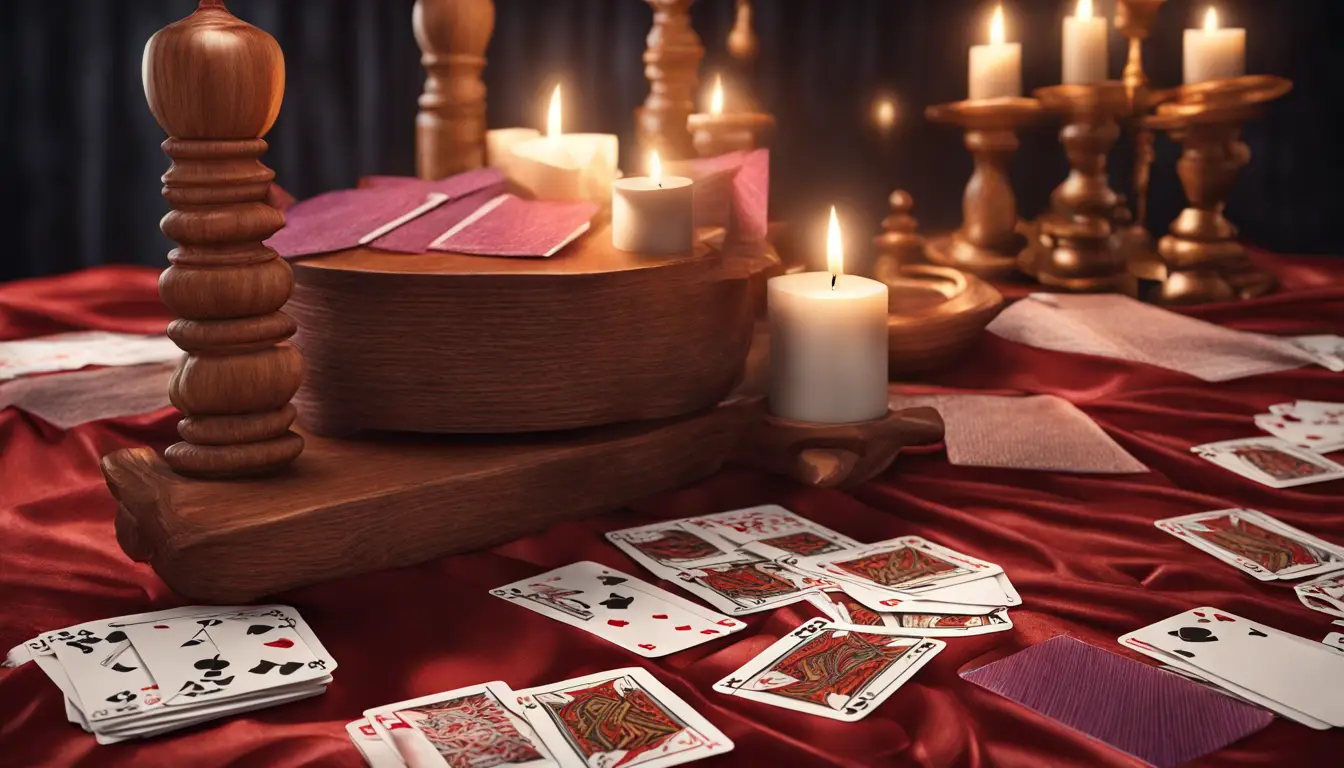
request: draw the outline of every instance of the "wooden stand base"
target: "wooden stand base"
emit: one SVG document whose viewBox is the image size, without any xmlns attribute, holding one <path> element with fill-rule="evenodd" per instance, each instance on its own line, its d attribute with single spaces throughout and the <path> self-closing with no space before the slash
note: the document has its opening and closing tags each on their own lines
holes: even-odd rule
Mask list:
<svg viewBox="0 0 1344 768">
<path fill-rule="evenodd" d="M 1026 238 L 1019 233 L 1013 233 L 1010 243 L 998 248 L 987 248 L 978 246 L 968 241 L 959 232 L 934 238 L 928 242 L 926 252 L 930 261 L 938 265 L 954 268 L 990 281 L 1000 281 L 1012 278 L 1018 271 L 1018 255 L 1028 244 Z"/>
<path fill-rule="evenodd" d="M 893 377 L 938 369 L 956 360 L 979 336 L 1003 306 L 1003 297 L 994 287 L 976 277 L 951 268 L 926 265 L 905 265 L 892 275 L 889 269 L 882 279 L 888 285 L 890 309 L 888 321 L 889 369 Z"/>
</svg>

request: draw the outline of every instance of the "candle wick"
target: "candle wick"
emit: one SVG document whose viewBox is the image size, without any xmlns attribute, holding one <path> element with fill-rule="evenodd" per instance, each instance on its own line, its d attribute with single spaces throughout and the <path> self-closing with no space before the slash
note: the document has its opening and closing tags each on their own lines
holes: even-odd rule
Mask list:
<svg viewBox="0 0 1344 768">
<path fill-rule="evenodd" d="M 831 286 L 831 290 L 834 290 L 836 285 L 837 276 L 836 274 L 832 274 Z"/>
</svg>

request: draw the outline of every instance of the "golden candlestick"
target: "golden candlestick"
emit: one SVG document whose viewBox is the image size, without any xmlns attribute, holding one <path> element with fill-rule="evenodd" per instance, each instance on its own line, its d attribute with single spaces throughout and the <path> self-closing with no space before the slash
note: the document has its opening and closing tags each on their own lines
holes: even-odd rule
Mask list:
<svg viewBox="0 0 1344 768">
<path fill-rule="evenodd" d="M 1169 304 L 1189 304 L 1252 298 L 1272 291 L 1276 284 L 1272 276 L 1255 268 L 1236 239 L 1237 229 L 1224 215 L 1225 204 L 1239 172 L 1250 160 L 1250 149 L 1241 139 L 1242 123 L 1261 115 L 1266 105 L 1288 93 L 1293 86 L 1290 80 L 1275 76 L 1255 75 L 1184 86 L 1165 94 L 1169 100 L 1157 108 L 1157 114 L 1144 120 L 1149 128 L 1167 131 L 1184 149 L 1176 168 L 1189 203 L 1157 245 L 1163 268 L 1160 301 Z"/>
<path fill-rule="evenodd" d="M 1156 279 L 1154 265 L 1159 263 L 1152 246 L 1152 237 L 1147 227 L 1148 199 L 1152 164 L 1154 160 L 1154 132 L 1142 122 L 1153 107 L 1152 93 L 1143 63 L 1143 43 L 1151 33 L 1158 11 L 1168 0 L 1117 0 L 1115 26 L 1128 40 L 1128 56 L 1123 78 L 1130 105 L 1128 125 L 1133 133 L 1134 151 L 1132 182 L 1133 216 L 1134 222 L 1127 235 L 1131 245 L 1128 259 L 1130 272 L 1143 279 Z"/>
</svg>

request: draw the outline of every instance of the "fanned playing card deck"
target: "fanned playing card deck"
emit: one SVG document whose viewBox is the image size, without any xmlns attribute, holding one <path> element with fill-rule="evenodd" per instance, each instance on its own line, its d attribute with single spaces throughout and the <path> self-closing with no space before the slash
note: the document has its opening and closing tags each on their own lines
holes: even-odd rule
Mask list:
<svg viewBox="0 0 1344 768">
<path fill-rule="evenodd" d="M 514 692 L 504 681 L 489 682 L 366 710 L 364 719 L 345 726 L 348 734 L 371 768 L 458 768 L 462 766 L 513 766 L 529 768 L 592 768 L 606 766 L 629 768 L 665 768 L 732 751 L 734 745 L 724 734 L 642 668 L 622 668 Z"/>
<path fill-rule="evenodd" d="M 295 609 L 286 605 L 241 607 L 193 606 L 86 623 L 45 633 L 12 650 L 6 659 L 9 666 L 33 660 L 64 693 L 69 720 L 94 734 L 102 745 L 158 734 L 239 713 L 318 695 L 325 691 L 336 663 Z"/>
<path fill-rule="evenodd" d="M 1200 513 L 1156 521 L 1156 527 L 1263 581 L 1296 579 L 1344 570 L 1344 547 L 1320 539 L 1279 521 L 1257 510 L 1239 508 Z"/>
</svg>

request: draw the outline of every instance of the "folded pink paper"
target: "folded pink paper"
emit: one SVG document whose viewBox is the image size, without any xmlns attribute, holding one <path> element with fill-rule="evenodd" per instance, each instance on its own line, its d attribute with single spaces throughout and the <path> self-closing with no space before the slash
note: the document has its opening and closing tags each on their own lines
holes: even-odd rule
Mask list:
<svg viewBox="0 0 1344 768">
<path fill-rule="evenodd" d="M 152 412 L 169 406 L 169 382 L 176 368 L 176 363 L 104 368 L 97 370 L 42 375 L 0 384 L 0 409 L 13 406 L 61 429 L 68 429 L 89 422 Z"/>
<path fill-rule="evenodd" d="M 436 239 L 430 247 L 435 250 L 482 256 L 550 257 L 588 230 L 592 218 L 599 210 L 595 204 L 584 202 L 550 202 L 523 200 L 509 193 L 497 197 Z"/>
<path fill-rule="evenodd" d="M 1116 295 L 1034 294 L 1006 308 L 987 328 L 990 332 L 1012 341 L 1044 349 L 1101 356 L 1148 364 L 1192 375 L 1206 381 L 1221 381 L 1329 362 L 1293 344 L 1291 340 L 1233 330 Z"/>
<path fill-rule="evenodd" d="M 1009 397 L 982 395 L 934 395 L 894 398 L 893 407 L 931 406 L 938 410 L 944 421 L 948 460 L 952 465 L 991 467 L 1080 473 L 1141 473 L 1149 470 L 1116 443 L 1084 413 L 1065 400 L 1052 396 Z"/>
<path fill-rule="evenodd" d="M 768 219 L 769 181 L 769 150 L 760 149 L 751 151 L 736 151 L 717 156 L 669 163 L 668 173 L 685 176 L 695 181 L 694 221 L 696 227 L 727 227 L 731 238 L 740 241 L 757 242 L 765 238 Z"/>
</svg>

